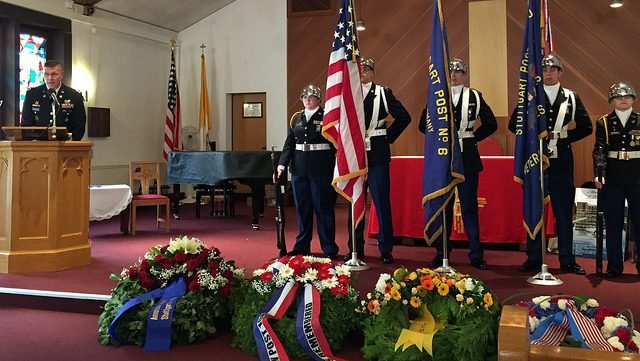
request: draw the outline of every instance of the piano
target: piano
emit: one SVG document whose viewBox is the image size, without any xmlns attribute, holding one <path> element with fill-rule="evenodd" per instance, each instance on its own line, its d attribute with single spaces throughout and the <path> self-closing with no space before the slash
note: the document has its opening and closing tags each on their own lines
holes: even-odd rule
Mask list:
<svg viewBox="0 0 640 361">
<path fill-rule="evenodd" d="M 167 168 L 167 184 L 198 184 L 217 185 L 224 181 L 236 180 L 250 187 L 252 195 L 252 228 L 258 231 L 260 214 L 264 209 L 265 185 L 273 183 L 273 166 L 270 152 L 264 151 L 207 151 L 193 152 L 179 151 L 169 153 Z M 175 214 L 179 214 L 179 199 L 174 199 L 173 209 Z"/>
</svg>

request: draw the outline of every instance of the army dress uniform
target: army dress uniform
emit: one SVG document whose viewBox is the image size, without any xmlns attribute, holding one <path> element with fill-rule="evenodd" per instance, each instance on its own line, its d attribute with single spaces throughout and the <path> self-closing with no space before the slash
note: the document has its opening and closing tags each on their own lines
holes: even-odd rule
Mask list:
<svg viewBox="0 0 640 361">
<path fill-rule="evenodd" d="M 596 123 L 594 154 L 594 170 L 601 168 L 605 179 L 599 201 L 604 213 L 606 229 L 607 271 L 607 276 L 615 277 L 621 274 L 623 270 L 622 232 L 624 223 L 625 198 L 628 202 L 629 217 L 632 223 L 636 235 L 640 234 L 640 115 L 631 109 L 628 115 L 628 119 L 624 125 L 616 111 L 601 117 Z M 640 242 L 636 241 L 635 246 L 636 255 L 640 250 Z M 640 275 L 640 264 L 636 264 L 636 269 Z"/>
<path fill-rule="evenodd" d="M 367 150 L 368 172 L 366 182 L 365 192 L 369 189 L 376 211 L 379 226 L 378 241 L 378 247 L 383 258 L 389 261 L 393 261 L 391 254 L 393 247 L 393 230 L 390 199 L 390 180 L 389 165 L 391 158 L 390 144 L 394 142 L 411 122 L 411 117 L 400 101 L 396 99 L 391 89 L 376 84 L 372 82 L 369 90 L 364 95 L 365 126 L 366 130 L 365 142 Z M 359 256 L 364 256 L 364 228 L 365 222 L 361 221 L 356 228 L 356 250 Z M 353 252 L 352 232 L 349 230 L 349 250 Z M 386 117 L 390 115 L 394 119 L 393 123 L 387 127 Z M 348 229 L 352 230 L 352 215 L 349 211 Z"/>
<path fill-rule="evenodd" d="M 292 177 L 291 181 L 296 208 L 297 221 L 299 233 L 291 254 L 310 255 L 310 247 L 313 231 L 313 212 L 316 216 L 318 235 L 323 252 L 327 257 L 334 258 L 338 252 L 338 247 L 335 241 L 335 206 L 337 195 L 332 185 L 336 151 L 332 144 L 321 135 L 323 112 L 321 106 L 308 120 L 303 110 L 296 113 L 291 118 L 288 132 L 279 161 L 280 166 L 289 166 Z"/>
<path fill-rule="evenodd" d="M 461 86 L 460 95 L 453 107 L 455 125 L 461 145 L 465 181 L 457 185 L 461 208 L 464 227 L 469 243 L 469 250 L 468 257 L 473 265 L 480 267 L 484 260 L 483 248 L 480 241 L 477 192 L 478 193 L 479 174 L 483 168 L 477 144 L 495 132 L 498 126 L 497 121 L 491 109 L 483 98 L 481 93 L 475 89 Z M 433 266 L 439 266 L 443 257 L 443 241 L 441 235 L 435 245 L 437 251 Z M 453 201 L 447 208 L 447 223 L 450 235 L 453 222 Z M 418 129 L 425 134 L 426 120 L 426 107 L 421 116 Z M 474 130 L 474 124 L 479 117 L 482 124 Z M 448 250 L 451 251 L 451 243 L 448 243 Z"/>
<path fill-rule="evenodd" d="M 573 209 L 575 192 L 574 179 L 574 162 L 571 144 L 590 135 L 593 129 L 590 118 L 578 94 L 568 89 L 559 87 L 555 101 L 551 103 L 549 96 L 545 90 L 545 112 L 547 117 L 548 151 L 549 166 L 546 170 L 545 175 L 548 179 L 548 188 L 552 209 L 556 219 L 556 229 L 558 240 L 559 261 L 562 269 L 576 273 L 578 268 L 573 251 Z M 526 247 L 527 261 L 531 264 L 540 265 L 542 261 L 541 257 L 542 247 L 540 239 L 532 240 L 528 238 Z M 517 109 L 514 109 L 509 122 L 509 130 L 515 134 Z M 575 120 L 575 126 L 572 130 L 569 124 Z"/>
<path fill-rule="evenodd" d="M 81 140 L 85 132 L 86 114 L 84 104 L 84 100 L 81 94 L 75 90 L 63 84 L 58 90 L 55 95 L 58 104 L 54 104 L 52 97 L 54 95 L 49 93 L 46 84 L 27 90 L 22 112 L 22 126 L 53 126 L 53 118 L 54 109 L 56 109 L 55 126 L 66 127 L 68 132 L 72 134 L 72 140 Z"/>
</svg>

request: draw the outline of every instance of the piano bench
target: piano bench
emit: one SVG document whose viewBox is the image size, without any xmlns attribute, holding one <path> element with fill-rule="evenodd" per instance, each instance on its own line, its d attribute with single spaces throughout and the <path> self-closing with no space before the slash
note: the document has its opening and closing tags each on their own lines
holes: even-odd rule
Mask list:
<svg viewBox="0 0 640 361">
<path fill-rule="evenodd" d="M 235 217 L 235 186 L 229 181 L 224 181 L 215 185 L 198 184 L 194 186 L 196 194 L 196 217 L 200 220 L 200 212 L 201 200 L 203 195 L 210 197 L 211 208 L 210 213 L 211 216 L 229 217 Z"/>
</svg>

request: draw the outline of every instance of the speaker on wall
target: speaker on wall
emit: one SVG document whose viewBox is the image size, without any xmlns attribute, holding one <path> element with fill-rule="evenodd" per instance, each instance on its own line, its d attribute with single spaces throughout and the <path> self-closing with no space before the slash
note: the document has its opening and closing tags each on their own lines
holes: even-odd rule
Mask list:
<svg viewBox="0 0 640 361">
<path fill-rule="evenodd" d="M 110 108 L 88 107 L 87 117 L 88 127 L 88 137 L 110 137 Z"/>
</svg>

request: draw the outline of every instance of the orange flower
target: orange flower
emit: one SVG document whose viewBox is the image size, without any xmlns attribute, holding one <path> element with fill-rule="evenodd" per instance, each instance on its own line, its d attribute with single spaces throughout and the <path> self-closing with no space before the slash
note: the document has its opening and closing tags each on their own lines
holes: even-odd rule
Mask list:
<svg viewBox="0 0 640 361">
<path fill-rule="evenodd" d="M 483 298 L 484 303 L 488 306 L 491 307 L 493 304 L 493 299 L 491 293 L 486 293 Z"/>
<path fill-rule="evenodd" d="M 421 286 L 425 289 L 430 291 L 434 289 L 435 286 L 432 280 L 429 280 L 429 281 L 422 283 Z"/>
</svg>

